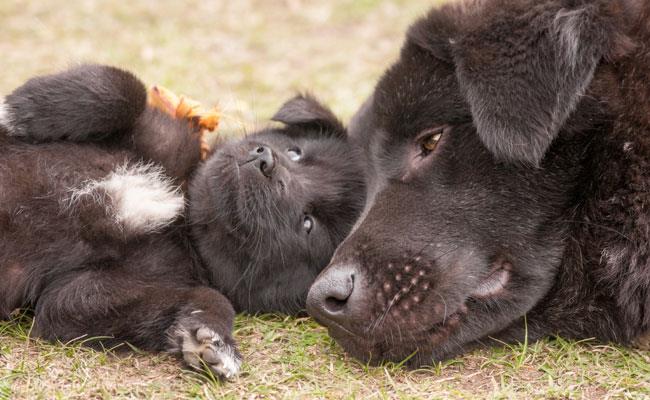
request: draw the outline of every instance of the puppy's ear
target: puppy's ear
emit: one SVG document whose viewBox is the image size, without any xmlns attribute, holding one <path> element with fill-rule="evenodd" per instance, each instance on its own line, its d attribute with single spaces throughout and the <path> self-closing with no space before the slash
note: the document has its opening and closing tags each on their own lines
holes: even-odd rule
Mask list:
<svg viewBox="0 0 650 400">
<path fill-rule="evenodd" d="M 555 1 L 542 4 L 528 3 L 528 8 L 509 13 L 510 9 L 490 10 L 475 15 L 467 32 L 452 42 L 452 49 L 461 90 L 470 106 L 474 122 L 482 141 L 498 159 L 538 165 L 590 84 L 597 66 L 603 58 L 620 53 L 626 37 L 616 31 L 620 21 L 608 6 L 619 1 L 579 1 L 567 0 L 573 7 L 560 8 Z M 513 8 L 523 6 L 514 2 L 497 2 Z"/>
<path fill-rule="evenodd" d="M 271 119 L 274 121 L 280 122 L 290 127 L 296 127 L 301 129 L 318 130 L 325 135 L 339 137 L 346 137 L 346 130 L 344 126 L 336 117 L 329 108 L 323 105 L 311 95 L 298 95 L 285 103 L 280 109 Z"/>
<path fill-rule="evenodd" d="M 454 63 L 451 45 L 453 38 L 457 36 L 459 26 L 461 26 L 461 21 L 459 17 L 462 13 L 460 5 L 452 3 L 443 6 L 439 9 L 434 9 L 424 18 L 418 21 L 409 28 L 407 34 L 408 40 L 421 48 L 426 50 L 440 61 L 451 64 Z"/>
</svg>

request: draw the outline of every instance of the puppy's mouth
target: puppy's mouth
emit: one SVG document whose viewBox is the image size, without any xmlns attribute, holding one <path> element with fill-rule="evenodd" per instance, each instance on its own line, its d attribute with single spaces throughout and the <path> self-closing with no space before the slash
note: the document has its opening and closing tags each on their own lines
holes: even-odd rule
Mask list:
<svg viewBox="0 0 650 400">
<path fill-rule="evenodd" d="M 221 169 L 215 177 L 217 181 L 221 181 L 219 197 L 226 200 L 217 207 L 227 207 L 227 212 L 222 212 L 224 226 L 230 235 L 242 242 L 250 239 L 252 232 L 259 232 L 263 229 L 277 224 L 273 219 L 275 215 L 268 210 L 281 210 L 284 203 L 284 194 L 286 190 L 286 172 L 280 162 L 276 161 L 275 170 L 273 176 L 266 176 L 252 166 L 256 158 L 243 157 L 230 154 L 223 154 L 222 158 Z"/>
</svg>

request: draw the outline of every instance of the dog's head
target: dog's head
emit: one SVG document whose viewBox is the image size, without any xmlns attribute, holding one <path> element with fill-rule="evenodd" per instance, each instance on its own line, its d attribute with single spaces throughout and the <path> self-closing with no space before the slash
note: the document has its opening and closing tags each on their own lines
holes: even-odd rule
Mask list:
<svg viewBox="0 0 650 400">
<path fill-rule="evenodd" d="M 218 149 L 200 168 L 190 187 L 190 222 L 200 255 L 209 268 L 214 284 L 228 296 L 238 310 L 295 312 L 303 308 L 309 286 L 329 261 L 335 249 L 347 234 L 362 208 L 365 194 L 365 176 L 360 158 L 348 142 L 346 130 L 330 111 L 308 96 L 298 96 L 285 104 L 272 119 L 284 124 L 283 128 L 261 130 L 244 138 L 219 145 Z"/>
<path fill-rule="evenodd" d="M 589 136 L 608 122 L 595 95 L 583 96 L 596 88 L 594 77 L 600 64 L 628 52 L 633 45 L 619 29 L 636 1 L 546 1 L 496 0 L 467 2 L 437 9 L 411 27 L 399 61 L 386 72 L 373 94 L 353 120 L 349 133 L 363 144 L 372 169 L 368 198 L 361 218 L 309 292 L 308 309 L 351 354 L 366 360 L 401 360 L 415 352 L 414 363 L 429 362 L 462 351 L 467 344 L 508 327 L 523 316 L 544 297 L 553 284 L 565 244 L 565 212 L 574 205 L 582 160 L 588 156 Z"/>
</svg>

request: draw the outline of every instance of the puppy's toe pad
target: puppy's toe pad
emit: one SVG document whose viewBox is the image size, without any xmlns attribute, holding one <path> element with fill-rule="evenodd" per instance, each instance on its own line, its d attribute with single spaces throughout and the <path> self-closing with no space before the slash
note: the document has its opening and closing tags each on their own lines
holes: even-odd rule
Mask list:
<svg viewBox="0 0 650 400">
<path fill-rule="evenodd" d="M 181 350 L 185 361 L 190 367 L 201 370 L 206 366 L 214 373 L 226 379 L 232 379 L 238 374 L 241 366 L 241 359 L 236 349 L 233 345 L 227 344 L 219 334 L 210 328 L 204 326 L 196 330 L 195 334 L 185 331 L 182 332 L 182 346 Z"/>
</svg>

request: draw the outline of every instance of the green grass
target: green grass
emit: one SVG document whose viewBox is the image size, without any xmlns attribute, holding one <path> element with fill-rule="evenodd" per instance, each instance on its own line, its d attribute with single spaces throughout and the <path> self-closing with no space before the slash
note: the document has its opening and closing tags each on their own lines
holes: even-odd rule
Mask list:
<svg viewBox="0 0 650 400">
<path fill-rule="evenodd" d="M 263 125 L 283 101 L 298 91 L 311 90 L 332 106 L 335 112 L 347 120 L 372 89 L 379 75 L 397 56 L 406 26 L 417 16 L 423 14 L 433 2 L 422 0 L 240 0 L 234 1 L 80 0 L 64 2 L 53 0 L 1 0 L 0 5 L 0 52 L 4 71 L 0 75 L 0 94 L 5 94 L 35 74 L 53 72 L 82 61 L 97 61 L 128 67 L 150 84 L 161 84 L 210 104 L 219 104 L 226 112 L 223 131 L 238 134 Z M 0 323 L 0 398 L 66 399 L 111 398 L 215 399 L 220 398 L 543 398 L 650 398 L 650 353 L 589 342 L 576 343 L 558 339 L 479 351 L 417 371 L 405 370 L 395 363 L 371 368 L 347 357 L 322 328 L 307 318 L 287 318 L 280 316 L 238 316 L 235 333 L 245 358 L 242 375 L 234 382 L 222 383 L 207 376 L 182 369 L 179 361 L 166 355 L 115 351 L 94 351 L 77 344 L 51 344 L 27 339 L 32 320 L 27 317 Z"/>
<path fill-rule="evenodd" d="M 260 316 L 239 316 L 236 322 L 235 333 L 246 361 L 241 375 L 236 381 L 223 383 L 209 376 L 182 369 L 177 359 L 164 355 L 114 350 L 95 351 L 78 344 L 51 344 L 27 338 L 32 319 L 26 317 L 0 324 L 0 358 L 4 364 L 0 380 L 0 398 L 111 398 L 115 397 L 178 398 L 241 398 L 245 397 L 294 398 L 501 398 L 646 398 L 650 396 L 650 353 L 589 342 L 573 342 L 557 339 L 477 351 L 462 357 L 418 370 L 406 370 L 398 364 L 390 363 L 377 367 L 370 367 L 347 357 L 319 326 L 310 319 L 264 315 Z"/>
</svg>

